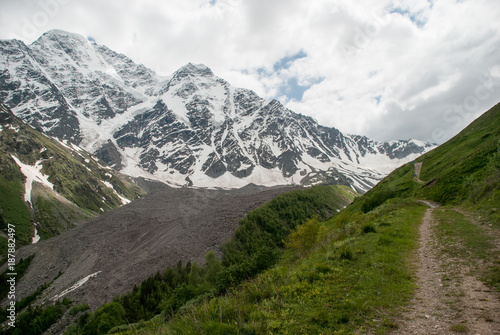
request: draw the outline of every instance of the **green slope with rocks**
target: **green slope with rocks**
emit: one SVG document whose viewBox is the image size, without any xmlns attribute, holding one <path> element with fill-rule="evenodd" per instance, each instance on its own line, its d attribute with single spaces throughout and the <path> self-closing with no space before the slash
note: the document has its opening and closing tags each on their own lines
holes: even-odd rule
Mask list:
<svg viewBox="0 0 500 335">
<path fill-rule="evenodd" d="M 22 122 L 7 108 L 0 104 L 0 229 L 4 233 L 0 233 L 1 254 L 5 255 L 6 238 L 5 234 L 8 223 L 14 225 L 16 233 L 16 242 L 18 246 L 31 243 L 35 235 L 35 227 L 39 238 L 46 239 L 55 236 L 81 222 L 96 216 L 104 211 L 116 208 L 140 196 L 144 193 L 131 179 L 119 174 L 85 151 L 68 142 L 63 143 L 46 136 Z"/>
</svg>

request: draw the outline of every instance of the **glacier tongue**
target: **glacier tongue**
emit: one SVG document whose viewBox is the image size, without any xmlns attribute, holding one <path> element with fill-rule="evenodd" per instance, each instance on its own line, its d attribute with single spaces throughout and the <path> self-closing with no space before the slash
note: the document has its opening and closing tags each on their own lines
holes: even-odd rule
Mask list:
<svg viewBox="0 0 500 335">
<path fill-rule="evenodd" d="M 433 148 L 432 144 L 414 140 L 404 141 L 377 142 L 363 136 L 342 134 L 338 129 L 321 126 L 311 118 L 289 110 L 276 100 L 268 101 L 247 89 L 233 87 L 226 81 L 218 77 L 205 65 L 187 64 L 168 77 L 161 77 L 143 65 L 134 63 L 131 59 L 104 46 L 88 41 L 82 36 L 53 29 L 28 46 L 19 41 L 0 41 L 0 62 L 5 70 L 0 70 L 0 96 L 13 111 L 30 125 L 62 140 L 69 140 L 90 151 L 116 169 L 131 175 L 161 180 L 175 186 L 222 187 L 227 188 L 240 187 L 250 183 L 261 185 L 336 183 L 346 184 L 359 191 L 366 191 L 396 167 Z"/>
</svg>

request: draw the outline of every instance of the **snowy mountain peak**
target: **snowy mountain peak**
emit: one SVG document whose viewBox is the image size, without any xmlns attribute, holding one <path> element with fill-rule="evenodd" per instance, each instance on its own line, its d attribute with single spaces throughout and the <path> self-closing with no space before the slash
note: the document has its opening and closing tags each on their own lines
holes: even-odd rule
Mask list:
<svg viewBox="0 0 500 335">
<path fill-rule="evenodd" d="M 175 72 L 174 76 L 181 78 L 188 77 L 188 76 L 193 77 L 199 76 L 208 77 L 213 77 L 214 75 L 211 69 L 208 67 L 202 64 L 196 64 L 188 63 L 188 64 L 182 67 L 178 70 Z"/>
<path fill-rule="evenodd" d="M 432 145 L 415 141 L 376 142 L 363 136 L 346 136 L 336 129 L 322 126 L 310 117 L 294 113 L 276 100 L 266 101 L 250 90 L 232 87 L 229 83 L 218 77 L 205 65 L 188 63 L 168 78 L 161 78 L 153 71 L 102 45 L 91 43 L 79 35 L 56 30 L 46 33 L 31 45 L 6 41 L 0 43 L 0 99 L 26 122 L 50 135 L 75 142 L 116 168 L 131 175 L 159 179 L 176 186 L 189 185 L 212 187 L 240 187 L 250 183 L 265 185 L 300 183 L 312 184 L 322 182 L 347 184 L 360 191 L 367 190 L 397 166 L 429 150 Z"/>
<path fill-rule="evenodd" d="M 161 89 L 159 93 L 160 95 L 170 90 L 172 86 L 182 85 L 185 87 L 181 90 L 185 92 L 189 91 L 193 92 L 197 90 L 198 87 L 197 84 L 202 84 L 201 87 L 211 86 L 211 82 L 212 84 L 216 78 L 210 68 L 202 64 L 196 65 L 189 63 L 176 71 L 175 71 L 171 78 L 167 83 L 166 86 Z"/>
<path fill-rule="evenodd" d="M 41 37 L 48 36 L 55 36 L 65 38 L 71 38 L 79 40 L 85 39 L 82 35 L 75 33 L 70 32 L 58 29 L 53 29 L 44 33 Z"/>
<path fill-rule="evenodd" d="M 64 31 L 62 30 L 55 29 L 53 30 L 49 30 L 36 40 L 33 44 L 43 45 L 49 43 L 52 47 L 55 44 L 60 43 L 60 47 L 69 49 L 69 51 L 75 48 L 86 48 L 92 43 L 81 35 Z"/>
</svg>

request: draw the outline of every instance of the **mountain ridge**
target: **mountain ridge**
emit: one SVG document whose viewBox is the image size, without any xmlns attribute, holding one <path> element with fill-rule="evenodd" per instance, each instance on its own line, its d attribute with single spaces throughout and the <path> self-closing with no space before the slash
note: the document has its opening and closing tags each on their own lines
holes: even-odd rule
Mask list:
<svg viewBox="0 0 500 335">
<path fill-rule="evenodd" d="M 250 90 L 231 86 L 227 81 L 218 77 L 205 65 L 188 63 L 168 77 L 161 77 L 143 65 L 135 63 L 126 56 L 90 41 L 79 35 L 56 30 L 47 32 L 28 47 L 19 41 L 0 41 L 0 62 L 6 70 L 0 71 L 0 98 L 19 116 L 26 122 L 48 134 L 74 142 L 126 174 L 162 180 L 174 186 L 191 186 L 235 188 L 251 183 L 262 185 L 299 184 L 324 182 L 341 183 L 363 192 L 369 189 L 394 168 L 435 147 L 431 144 L 415 140 L 377 142 L 358 135 L 344 135 L 337 129 L 320 125 L 310 117 L 295 113 L 276 100 L 265 100 Z"/>
<path fill-rule="evenodd" d="M 119 207 L 145 194 L 129 177 L 125 177 L 108 167 L 101 161 L 70 142 L 63 142 L 40 133 L 24 123 L 7 108 L 0 104 L 0 187 L 1 191 L 0 202 L 0 222 L 13 224 L 16 228 L 18 245 L 38 242 L 40 238 L 47 239 L 92 218 L 105 211 Z M 7 244 L 1 235 L 0 248 L 4 250 Z M 5 229 L 3 223 L 0 229 Z"/>
</svg>

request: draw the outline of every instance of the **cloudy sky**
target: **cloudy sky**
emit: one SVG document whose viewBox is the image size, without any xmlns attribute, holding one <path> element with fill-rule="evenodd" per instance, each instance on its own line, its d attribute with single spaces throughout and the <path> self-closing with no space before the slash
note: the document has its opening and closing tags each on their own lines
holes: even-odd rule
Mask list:
<svg viewBox="0 0 500 335">
<path fill-rule="evenodd" d="M 161 74 L 168 75 L 187 63 L 203 63 L 234 86 L 252 89 L 264 98 L 277 99 L 294 111 L 314 117 L 321 124 L 335 127 L 346 133 L 362 134 L 378 140 L 413 138 L 441 143 L 455 134 L 482 113 L 500 101 L 500 1 L 490 0 L 239 0 L 1 0 L 0 23 L 0 39 L 17 38 L 29 44 L 49 29 L 61 29 L 80 34 L 127 55 L 136 62 L 142 63 Z"/>
</svg>

